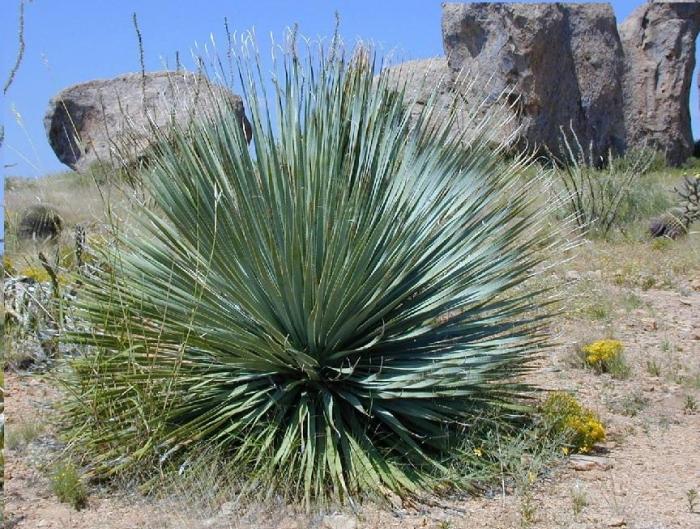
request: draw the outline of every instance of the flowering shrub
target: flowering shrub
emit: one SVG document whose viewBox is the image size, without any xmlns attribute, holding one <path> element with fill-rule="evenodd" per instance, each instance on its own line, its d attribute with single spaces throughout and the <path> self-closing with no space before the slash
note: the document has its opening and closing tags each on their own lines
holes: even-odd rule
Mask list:
<svg viewBox="0 0 700 529">
<path fill-rule="evenodd" d="M 3 267 L 5 274 L 10 275 L 14 275 L 15 273 L 13 262 L 9 256 L 5 255 L 3 257 Z"/>
<path fill-rule="evenodd" d="M 613 366 L 621 362 L 623 347 L 622 343 L 618 340 L 610 339 L 603 339 L 591 343 L 583 347 L 582 351 L 585 356 L 585 363 L 600 372 L 609 372 L 614 370 Z"/>
<path fill-rule="evenodd" d="M 24 268 L 19 272 L 19 276 L 26 278 L 29 278 L 35 281 L 35 282 L 42 283 L 50 281 L 50 277 L 48 273 L 44 268 L 37 266 L 29 266 Z"/>
<path fill-rule="evenodd" d="M 599 419 L 592 411 L 585 408 L 570 394 L 563 392 L 552 392 L 542 405 L 541 410 L 544 418 L 556 434 L 562 434 L 566 437 L 572 451 L 586 453 L 590 451 L 596 443 L 605 439 L 605 428 Z"/>
</svg>

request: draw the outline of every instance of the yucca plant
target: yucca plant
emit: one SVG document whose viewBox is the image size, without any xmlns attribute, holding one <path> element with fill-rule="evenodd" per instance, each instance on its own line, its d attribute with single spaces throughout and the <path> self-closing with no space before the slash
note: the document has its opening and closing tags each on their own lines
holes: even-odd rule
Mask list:
<svg viewBox="0 0 700 529">
<path fill-rule="evenodd" d="M 241 59 L 238 67 L 255 139 L 250 149 L 233 114 L 223 100 L 217 114 L 183 129 L 166 132 L 142 178 L 146 196 L 137 232 L 122 229 L 116 249 L 104 249 L 102 271 L 86 277 L 78 301 L 86 332 L 69 334 L 68 340 L 88 346 L 67 383 L 73 397 L 66 407 L 72 445 L 87 453 L 90 473 L 101 476 L 144 469 L 187 468 L 187 461 L 206 446 L 226 454 L 230 462 L 253 482 L 307 503 L 396 494 L 402 497 L 467 485 L 446 469 L 480 415 L 487 412 L 505 423 L 522 416 L 530 388 L 519 379 L 544 343 L 542 298 L 522 285 L 540 262 L 550 240 L 522 174 L 529 162 L 522 159 L 503 160 L 500 147 L 491 143 L 499 125 L 495 113 L 476 119 L 460 135 L 451 130 L 457 108 L 436 110 L 431 102 L 415 117 L 411 103 L 384 72 L 376 76 L 377 59 L 365 50 L 349 55 L 334 47 L 333 53 L 315 52 L 302 59 L 292 51 L 282 58 L 271 95 L 253 71 L 262 71 L 254 60 Z"/>
</svg>

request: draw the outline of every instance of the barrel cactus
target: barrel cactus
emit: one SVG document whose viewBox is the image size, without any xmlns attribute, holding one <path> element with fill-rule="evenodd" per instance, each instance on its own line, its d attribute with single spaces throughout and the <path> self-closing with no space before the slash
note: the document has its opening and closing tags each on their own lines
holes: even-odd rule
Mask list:
<svg viewBox="0 0 700 529">
<path fill-rule="evenodd" d="M 667 237 L 671 239 L 676 239 L 681 236 L 687 234 L 690 228 L 691 224 L 700 218 L 700 175 L 686 176 L 680 186 L 675 188 L 679 201 L 679 205 L 660 216 L 651 220 L 649 226 L 649 232 L 652 237 Z"/>
<path fill-rule="evenodd" d="M 53 207 L 41 204 L 28 206 L 21 214 L 18 227 L 17 234 L 20 239 L 49 240 L 55 240 L 61 233 L 63 226 L 63 221 L 59 213 Z"/>
<path fill-rule="evenodd" d="M 69 333 L 65 339 L 88 346 L 86 356 L 74 362 L 69 386 L 74 397 L 66 406 L 71 443 L 86 453 L 92 475 L 106 475 L 144 468 L 181 468 L 204 447 L 214 447 L 247 476 L 309 504 L 317 500 L 347 501 L 361 496 L 410 496 L 464 484 L 447 468 L 484 412 L 509 422 L 522 413 L 531 388 L 519 379 L 546 341 L 542 326 L 547 316 L 540 297 L 523 287 L 550 242 L 524 176 L 527 160 L 505 158 L 491 140 L 500 125 L 493 114 L 476 118 L 458 135 L 452 128 L 455 111 L 435 121 L 431 102 L 416 113 L 411 100 L 382 73 L 375 77 L 376 59 L 365 51 L 349 55 L 335 49 L 333 54 L 313 53 L 307 59 L 290 52 L 280 63 L 272 94 L 263 95 L 264 83 L 244 59 L 239 66 L 255 139 L 250 149 L 235 116 L 223 100 L 215 117 L 168 133 L 142 178 L 146 193 L 136 231 L 121 230 L 119 244 L 103 249 L 101 271 L 86 275 L 77 303 L 86 331 Z"/>
</svg>

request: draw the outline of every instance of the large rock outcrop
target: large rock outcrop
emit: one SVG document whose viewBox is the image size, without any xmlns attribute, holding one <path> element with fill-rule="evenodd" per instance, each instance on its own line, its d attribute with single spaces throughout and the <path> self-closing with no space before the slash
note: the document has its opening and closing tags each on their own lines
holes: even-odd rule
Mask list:
<svg viewBox="0 0 700 529">
<path fill-rule="evenodd" d="M 433 94 L 437 97 L 437 106 L 449 105 L 450 94 L 453 88 L 452 75 L 445 58 L 441 57 L 408 61 L 388 68 L 389 81 L 392 86 L 398 89 L 405 89 L 405 98 L 415 103 L 417 107 L 425 105 Z"/>
<path fill-rule="evenodd" d="M 624 114 L 627 143 L 631 146 L 639 148 L 648 146 L 665 152 L 668 163 L 680 164 L 692 154 L 694 146 L 690 121 L 689 96 L 695 62 L 695 42 L 700 26 L 700 2 L 656 2 L 641 5 L 621 24 L 619 30 L 625 56 L 624 84 Z"/>
<path fill-rule="evenodd" d="M 444 57 L 435 57 L 404 62 L 387 68 L 390 86 L 404 91 L 405 100 L 411 107 L 411 117 L 414 123 L 433 97 L 430 123 L 439 127 L 451 119 L 450 137 L 469 144 L 476 135 L 496 144 L 511 143 L 514 130 L 513 121 L 506 113 L 497 113 L 491 108 L 488 121 L 483 120 L 484 114 L 464 100 L 461 93 L 469 91 L 471 79 L 455 76 Z"/>
<path fill-rule="evenodd" d="M 238 116 L 249 141 L 251 132 L 250 124 L 245 117 L 242 99 L 222 87 L 212 84 L 203 76 L 182 72 L 160 71 L 162 72 L 128 74 L 107 80 L 94 80 L 64 89 L 51 99 L 43 122 L 50 144 L 60 161 L 78 171 L 85 171 L 94 161 L 118 165 L 138 158 L 148 146 L 152 136 L 152 126 L 165 127 L 172 125 L 183 125 L 196 116 L 206 116 L 214 107 L 215 102 L 228 101 Z"/>
<path fill-rule="evenodd" d="M 433 97 L 433 122 L 439 125 L 447 119 L 454 102 L 454 80 L 445 58 L 436 57 L 432 58 L 409 61 L 387 68 L 387 73 L 390 86 L 398 90 L 404 90 L 404 98 L 411 106 L 411 117 L 415 121 L 428 103 Z M 454 122 L 454 131 L 455 135 L 462 131 L 468 116 L 458 115 Z"/>
<path fill-rule="evenodd" d="M 454 75 L 466 71 L 480 79 L 465 97 L 475 105 L 483 101 L 495 104 L 504 100 L 510 104 L 519 128 L 519 148 L 545 147 L 556 153 L 561 145 L 561 128 L 574 130 L 581 144 L 592 145 L 595 155 L 602 155 L 610 149 L 617 151 L 624 149 L 624 137 L 621 76 L 623 67 L 623 57 L 614 14 L 610 4 L 529 4 L 483 3 L 457 4 L 443 4 L 442 26 L 443 42 L 448 64 Z"/>
</svg>

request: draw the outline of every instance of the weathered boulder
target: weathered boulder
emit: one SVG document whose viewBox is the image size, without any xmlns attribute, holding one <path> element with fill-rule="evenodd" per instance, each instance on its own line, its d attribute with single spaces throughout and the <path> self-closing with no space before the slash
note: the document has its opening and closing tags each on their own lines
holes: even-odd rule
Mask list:
<svg viewBox="0 0 700 529">
<path fill-rule="evenodd" d="M 457 4 L 443 4 L 442 24 L 443 44 L 449 66 L 454 75 L 468 70 L 470 76 L 479 78 L 463 96 L 474 105 L 486 100 L 487 105 L 508 100 L 519 128 L 518 148 L 546 147 L 556 153 L 561 145 L 561 128 L 574 130 L 582 145 L 591 145 L 596 155 L 602 155 L 610 149 L 617 151 L 624 149 L 624 137 L 621 78 L 623 57 L 614 14 L 610 4 L 529 4 L 483 3 Z"/>
<path fill-rule="evenodd" d="M 215 108 L 216 102 L 227 101 L 240 120 L 249 142 L 251 135 L 251 127 L 245 116 L 242 99 L 221 86 L 212 84 L 203 76 L 184 72 L 162 71 L 143 74 L 137 73 L 128 74 L 107 80 L 94 80 L 64 89 L 51 99 L 43 122 L 50 144 L 60 161 L 78 171 L 85 171 L 93 163 L 98 161 L 118 165 L 137 158 L 144 152 L 153 136 L 152 125 L 161 128 L 174 124 L 180 126 L 197 116 L 204 117 Z"/>
<path fill-rule="evenodd" d="M 388 76 L 389 86 L 397 90 L 404 90 L 404 100 L 411 105 L 411 116 L 414 121 L 432 97 L 434 97 L 434 122 L 438 124 L 447 118 L 447 114 L 450 110 L 454 99 L 454 80 L 445 58 L 438 57 L 408 61 L 389 67 L 385 72 Z M 459 117 L 455 123 L 455 133 L 462 127 Z"/>
<path fill-rule="evenodd" d="M 700 2 L 656 2 L 642 4 L 620 25 L 619 30 L 625 56 L 623 85 L 626 138 L 630 146 L 639 148 L 647 146 L 664 151 L 670 164 L 680 164 L 692 154 L 694 146 L 690 122 L 689 95 L 695 61 L 695 42 L 700 26 Z"/>
<path fill-rule="evenodd" d="M 414 123 L 433 97 L 430 122 L 437 127 L 441 126 L 451 119 L 450 135 L 453 140 L 458 136 L 461 142 L 469 143 L 477 134 L 496 144 L 509 139 L 507 131 L 512 132 L 512 124 L 507 115 L 497 114 L 491 108 L 492 120 L 488 122 L 483 121 L 483 112 L 479 112 L 475 107 L 466 103 L 459 93 L 469 91 L 470 79 L 457 76 L 449 67 L 446 58 L 440 57 L 408 61 L 389 67 L 386 72 L 389 77 L 389 86 L 404 91 L 404 98 L 407 104 L 411 105 L 411 117 Z"/>
<path fill-rule="evenodd" d="M 452 75 L 445 58 L 436 57 L 434 58 L 422 59 L 409 61 L 387 68 L 390 85 L 396 88 L 405 89 L 406 99 L 414 101 L 418 107 L 426 104 L 431 96 L 435 93 L 438 106 L 448 105 L 453 84 Z"/>
</svg>

